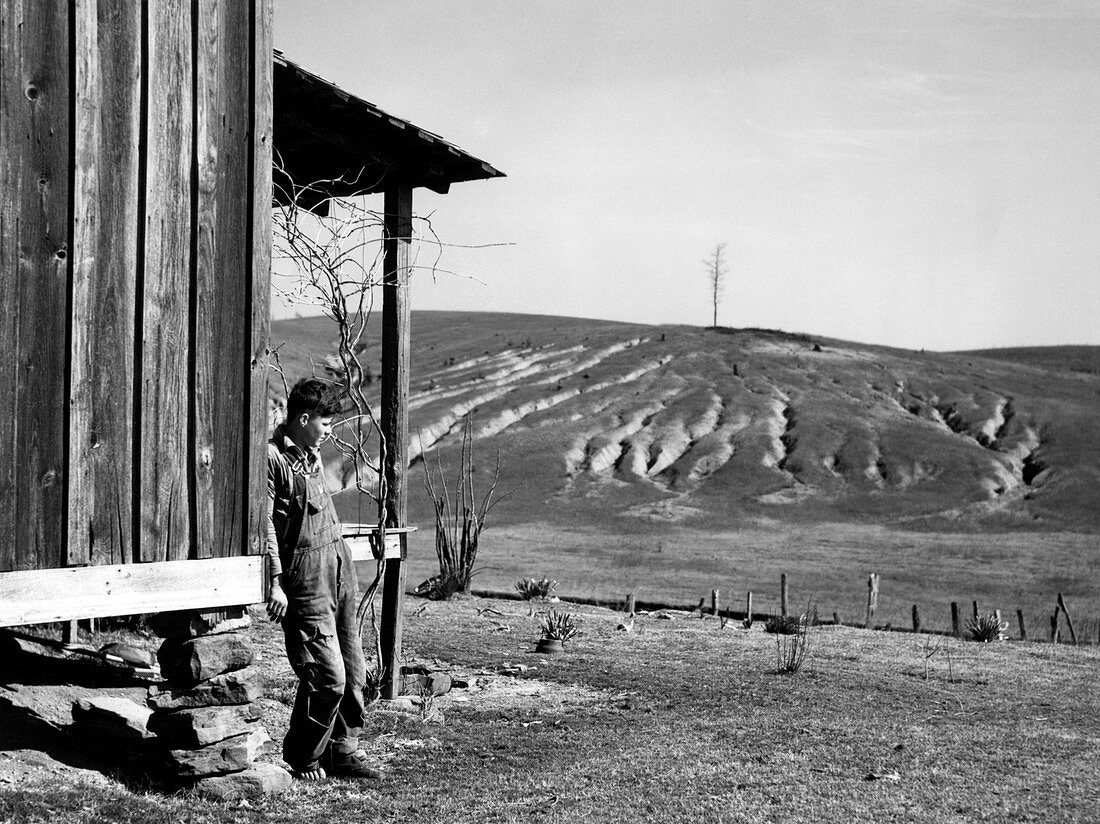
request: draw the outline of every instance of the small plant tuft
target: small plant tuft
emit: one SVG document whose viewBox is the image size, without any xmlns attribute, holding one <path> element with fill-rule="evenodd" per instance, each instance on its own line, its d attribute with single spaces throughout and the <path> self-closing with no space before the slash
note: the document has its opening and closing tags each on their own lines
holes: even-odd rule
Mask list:
<svg viewBox="0 0 1100 824">
<path fill-rule="evenodd" d="M 966 629 L 971 640 L 983 643 L 988 643 L 994 641 L 1004 641 L 1008 638 L 1005 633 L 1008 627 L 1007 621 L 998 621 L 996 614 L 980 615 L 968 621 Z"/>
<path fill-rule="evenodd" d="M 445 572 L 431 577 L 417 585 L 412 592 L 417 595 L 435 601 L 449 600 L 453 596 L 467 591 L 469 581 L 478 571 L 472 570 L 469 575 L 465 575 L 458 571 L 449 569 Z"/>
<path fill-rule="evenodd" d="M 540 619 L 540 627 L 544 639 L 561 641 L 563 645 L 570 640 L 580 634 L 580 629 L 575 617 L 570 613 L 563 613 L 552 610 Z"/>
<path fill-rule="evenodd" d="M 380 665 L 368 666 L 365 671 L 365 682 L 362 690 L 363 694 L 364 703 L 369 705 L 378 700 L 381 696 L 383 681 L 383 672 Z"/>
<path fill-rule="evenodd" d="M 540 579 L 536 580 L 532 578 L 525 578 L 519 581 L 514 585 L 523 600 L 529 600 L 542 599 L 547 600 L 554 597 L 554 591 L 558 585 L 557 581 L 549 579 L 545 576 Z"/>
</svg>

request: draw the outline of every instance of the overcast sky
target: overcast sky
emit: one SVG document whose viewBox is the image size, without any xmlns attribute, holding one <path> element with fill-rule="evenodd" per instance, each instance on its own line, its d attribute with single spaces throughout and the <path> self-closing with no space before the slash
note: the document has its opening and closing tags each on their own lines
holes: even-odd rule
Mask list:
<svg viewBox="0 0 1100 824">
<path fill-rule="evenodd" d="M 725 243 L 730 272 L 718 323 L 773 328 L 911 348 L 950 349 L 1039 344 L 1100 344 L 1100 2 L 776 2 L 616 0 L 276 0 L 275 45 L 304 66 L 392 113 L 436 133 L 507 173 L 504 179 L 456 184 L 445 198 L 417 189 L 413 205 L 449 244 L 512 244 L 480 250 L 446 249 L 440 266 L 463 274 L 414 278 L 412 307 L 544 313 L 656 323 L 710 324 L 710 307 L 702 261 L 717 243 Z"/>
</svg>

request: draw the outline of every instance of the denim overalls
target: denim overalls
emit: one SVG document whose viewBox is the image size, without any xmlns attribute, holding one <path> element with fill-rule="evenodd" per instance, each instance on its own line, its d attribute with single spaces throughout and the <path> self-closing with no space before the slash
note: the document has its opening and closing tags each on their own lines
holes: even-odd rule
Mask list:
<svg viewBox="0 0 1100 824">
<path fill-rule="evenodd" d="M 294 462 L 292 522 L 301 514 L 301 530 L 293 547 L 282 547 L 283 587 L 289 601 L 283 625 L 289 661 L 300 681 L 283 750 L 284 759 L 295 769 L 305 769 L 320 758 L 329 745 L 337 755 L 356 752 L 364 717 L 363 689 L 365 681 L 365 663 L 359 626 L 356 617 L 358 586 L 350 554 L 318 461 L 316 470 L 307 475 L 300 463 Z"/>
</svg>

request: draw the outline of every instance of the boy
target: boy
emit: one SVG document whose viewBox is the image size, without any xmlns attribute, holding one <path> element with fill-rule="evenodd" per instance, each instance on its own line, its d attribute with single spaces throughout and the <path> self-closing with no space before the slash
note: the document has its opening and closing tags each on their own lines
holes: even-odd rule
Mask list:
<svg viewBox="0 0 1100 824">
<path fill-rule="evenodd" d="M 325 482 L 319 446 L 331 435 L 333 417 L 339 410 L 336 398 L 328 386 L 317 380 L 302 380 L 289 392 L 286 422 L 276 429 L 268 445 L 268 527 L 267 550 L 271 580 L 267 609 L 270 619 L 283 624 L 288 659 L 300 681 L 282 754 L 298 779 L 314 781 L 327 777 L 380 778 L 382 773 L 371 765 L 357 744 L 364 718 L 365 661 L 357 618 L 358 587 L 353 564 Z"/>
</svg>

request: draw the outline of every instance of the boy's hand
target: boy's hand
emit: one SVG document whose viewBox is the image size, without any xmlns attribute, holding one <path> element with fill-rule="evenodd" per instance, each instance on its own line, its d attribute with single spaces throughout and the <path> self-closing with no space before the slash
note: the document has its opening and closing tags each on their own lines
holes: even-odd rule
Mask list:
<svg viewBox="0 0 1100 824">
<path fill-rule="evenodd" d="M 266 606 L 269 619 L 277 623 L 285 617 L 287 608 L 287 597 L 281 586 L 278 575 L 272 581 Z"/>
</svg>

